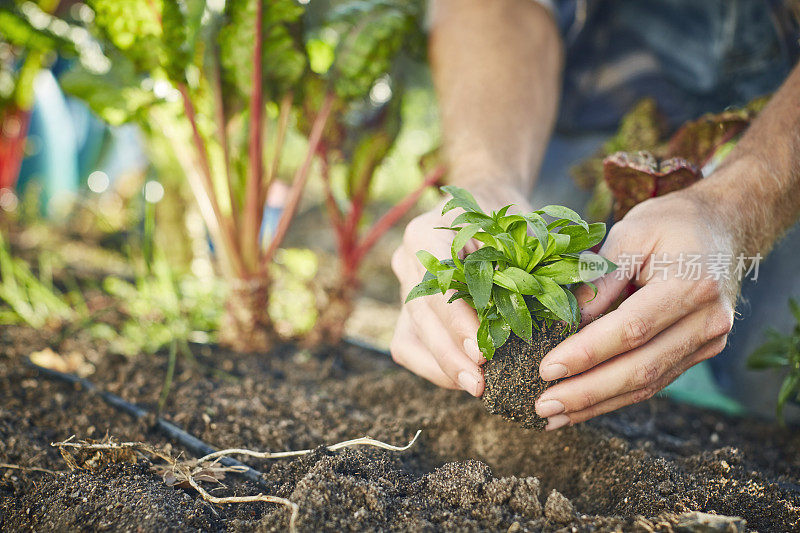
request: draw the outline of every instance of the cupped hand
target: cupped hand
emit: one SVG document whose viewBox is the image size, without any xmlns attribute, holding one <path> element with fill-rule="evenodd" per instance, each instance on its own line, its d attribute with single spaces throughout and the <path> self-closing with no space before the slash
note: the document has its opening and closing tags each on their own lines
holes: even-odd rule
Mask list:
<svg viewBox="0 0 800 533">
<path fill-rule="evenodd" d="M 403 304 L 391 344 L 390 350 L 394 361 L 415 373 L 441 387 L 464 390 L 477 397 L 483 393 L 484 381 L 480 367 L 485 361 L 477 345 L 477 332 L 479 324 L 476 312 L 462 300 L 446 303 L 451 293 L 426 296 Z M 425 270 L 415 255 L 419 250 L 426 250 L 440 259 L 449 259 L 453 233 L 435 227 L 448 226 L 458 213 L 453 211 L 442 216 L 441 205 L 411 220 L 405 230 L 402 244 L 394 253 L 391 264 L 401 286 L 401 300 L 404 301 L 409 291 L 422 280 Z M 525 200 L 511 189 L 499 187 L 469 187 L 481 207 L 488 211 L 513 203 L 519 209 L 525 210 L 529 207 Z M 474 240 L 465 247 L 465 253 L 476 250 L 479 244 Z"/>
<path fill-rule="evenodd" d="M 600 254 L 617 263 L 620 268 L 596 281 L 598 291 L 595 297 L 591 287 L 583 286 L 576 293 L 585 327 L 552 350 L 541 362 L 540 373 L 544 380 L 565 379 L 547 390 L 536 403 L 537 414 L 548 419 L 547 430 L 573 424 L 651 397 L 692 366 L 719 353 L 724 348 L 733 323 L 735 303 L 739 288 L 739 279 L 731 273 L 726 279 L 715 266 L 728 257 L 735 266 L 737 249 L 736 234 L 731 223 L 721 219 L 715 208 L 690 188 L 639 204 L 611 229 Z M 617 308 L 601 317 L 631 281 L 640 287 Z"/>
</svg>

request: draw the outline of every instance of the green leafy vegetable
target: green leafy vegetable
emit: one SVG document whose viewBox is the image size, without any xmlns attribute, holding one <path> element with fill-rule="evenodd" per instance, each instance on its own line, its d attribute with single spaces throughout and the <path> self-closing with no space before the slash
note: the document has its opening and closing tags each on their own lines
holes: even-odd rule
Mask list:
<svg viewBox="0 0 800 533">
<path fill-rule="evenodd" d="M 455 232 L 451 250 L 452 259 L 439 259 L 422 250 L 416 254 L 427 272 L 422 282 L 411 290 L 406 301 L 455 289 L 448 302 L 462 299 L 477 310 L 480 323 L 477 338 L 479 348 L 487 359 L 491 359 L 496 349 L 504 344 L 512 332 L 528 342 L 532 341 L 533 330 L 560 320 L 576 326 L 580 319 L 577 301 L 570 290 L 574 284 L 585 283 L 613 271 L 617 266 L 598 255 L 583 251 L 599 243 L 605 235 L 605 223 L 588 224 L 573 210 L 560 206 L 546 206 L 529 214 L 508 214 L 509 206 L 488 214 L 483 211 L 473 196 L 466 190 L 453 186 L 444 186 L 442 191 L 453 196 L 444 206 L 443 213 L 459 208 L 463 210 L 449 227 L 439 228 Z M 471 239 L 479 240 L 484 246 L 462 258 L 460 254 Z M 543 215 L 554 219 L 548 224 Z"/>
</svg>

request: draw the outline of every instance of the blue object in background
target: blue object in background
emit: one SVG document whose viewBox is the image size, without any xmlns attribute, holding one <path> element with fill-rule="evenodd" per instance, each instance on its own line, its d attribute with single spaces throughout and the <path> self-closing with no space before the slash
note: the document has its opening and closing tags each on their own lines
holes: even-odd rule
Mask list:
<svg viewBox="0 0 800 533">
<path fill-rule="evenodd" d="M 78 150 L 72 116 L 69 110 L 66 99 L 61 91 L 53 74 L 49 71 L 43 71 L 38 74 L 34 83 L 35 103 L 32 112 L 28 140 L 28 153 L 22 163 L 18 185 L 18 190 L 23 191 L 30 182 L 34 181 L 40 184 L 42 191 L 41 204 L 45 214 L 49 216 L 55 215 L 60 200 L 67 200 L 77 193 L 79 187 Z"/>
</svg>

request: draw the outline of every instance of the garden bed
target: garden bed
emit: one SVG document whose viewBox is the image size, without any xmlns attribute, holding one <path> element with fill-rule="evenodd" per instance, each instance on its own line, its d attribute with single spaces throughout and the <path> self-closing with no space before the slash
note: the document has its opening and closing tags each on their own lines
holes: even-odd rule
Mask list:
<svg viewBox="0 0 800 533">
<path fill-rule="evenodd" d="M 288 498 L 299 505 L 299 531 L 384 530 L 557 530 L 565 527 L 580 531 L 615 530 L 674 531 L 685 512 L 701 511 L 745 518 L 749 530 L 795 532 L 800 525 L 800 434 L 755 421 L 728 418 L 708 411 L 656 399 L 575 427 L 548 433 L 528 431 L 486 413 L 481 402 L 462 393 L 437 389 L 394 365 L 388 358 L 350 346 L 315 354 L 286 345 L 267 356 L 242 356 L 196 346 L 197 367 L 180 361 L 163 416 L 213 446 L 276 451 L 313 448 L 365 435 L 404 446 L 419 428 L 423 432 L 413 447 L 401 453 L 360 447 L 331 452 L 321 448 L 298 459 L 260 460 L 239 458 L 264 473 L 265 488 L 229 475 L 215 495 L 243 495 L 264 492 Z M 0 470 L 0 527 L 3 531 L 86 529 L 143 530 L 286 530 L 289 515 L 286 508 L 260 502 L 218 506 L 203 502 L 192 489 L 169 488 L 147 462 L 110 464 L 95 471 L 71 471 L 50 443 L 70 437 L 100 439 L 107 433 L 120 441 L 140 441 L 184 451 L 152 428 L 150 419 L 136 421 L 75 386 L 45 378 L 24 363 L 26 355 L 45 346 L 34 330 L 8 327 L 0 333 L 0 462 L 58 471 Z M 155 411 L 167 357 L 129 359 L 83 350 L 96 369 L 88 378 L 100 387 Z M 568 498 L 568 502 L 550 494 L 555 489 Z M 208 371 L 211 366 L 230 375 Z"/>
</svg>

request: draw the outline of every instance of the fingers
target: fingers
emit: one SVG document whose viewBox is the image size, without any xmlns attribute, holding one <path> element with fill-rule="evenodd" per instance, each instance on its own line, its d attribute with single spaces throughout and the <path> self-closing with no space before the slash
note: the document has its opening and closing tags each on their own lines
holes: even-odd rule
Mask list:
<svg viewBox="0 0 800 533">
<path fill-rule="evenodd" d="M 594 416 L 620 406 L 649 398 L 671 381 L 680 373 L 700 360 L 700 356 L 707 358 L 721 352 L 731 325 L 725 325 L 720 318 L 723 313 L 715 306 L 711 306 L 685 318 L 655 337 L 652 341 L 641 347 L 618 356 L 586 372 L 568 379 L 548 389 L 536 403 L 537 412 L 541 417 L 548 417 L 555 428 L 568 422 L 565 416 L 573 421 L 577 420 L 575 413 Z M 733 313 L 730 309 L 728 324 L 732 323 Z"/>
<path fill-rule="evenodd" d="M 718 338 L 708 342 L 678 366 L 673 369 L 653 386 L 625 393 L 594 405 L 586 409 L 572 413 L 557 415 L 548 419 L 548 424 L 545 429 L 552 430 L 568 425 L 579 423 L 626 406 L 646 400 L 650 398 L 670 384 L 688 369 L 702 361 L 712 357 L 722 351 L 726 343 L 726 338 Z"/>
<path fill-rule="evenodd" d="M 464 390 L 477 397 L 482 394 L 484 386 L 483 376 L 478 364 L 464 353 L 463 346 L 459 346 L 448 333 L 447 327 L 439 318 L 425 301 L 433 298 L 442 297 L 438 295 L 432 295 L 410 302 L 406 306 L 415 328 L 415 333 L 433 356 L 441 369 L 449 378 L 460 385 Z"/>
<path fill-rule="evenodd" d="M 686 314 L 691 308 L 687 309 L 686 284 L 675 281 L 667 283 L 651 283 L 642 288 L 626 300 L 619 308 L 591 323 L 555 347 L 542 361 L 540 372 L 542 379 L 553 380 L 581 373 L 619 354 L 638 348 Z"/>
<path fill-rule="evenodd" d="M 395 362 L 413 372 L 419 376 L 430 381 L 436 385 L 444 388 L 457 389 L 462 388 L 442 372 L 435 358 L 419 339 L 414 332 L 413 324 L 405 307 L 401 312 L 390 347 L 391 356 Z"/>
</svg>

